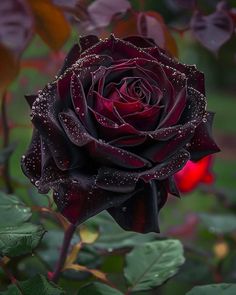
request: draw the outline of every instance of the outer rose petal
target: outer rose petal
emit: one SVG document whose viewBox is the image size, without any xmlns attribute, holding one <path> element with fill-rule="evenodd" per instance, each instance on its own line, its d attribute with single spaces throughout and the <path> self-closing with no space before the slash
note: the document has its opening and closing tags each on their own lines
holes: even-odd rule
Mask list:
<svg viewBox="0 0 236 295">
<path fill-rule="evenodd" d="M 24 174 L 30 179 L 33 184 L 41 177 L 41 159 L 42 155 L 41 146 L 41 140 L 39 132 L 35 129 L 34 129 L 32 137 L 31 143 L 26 153 L 22 158 L 22 162 L 21 163 Z"/>
<path fill-rule="evenodd" d="M 76 174 L 69 178 L 63 183 L 58 184 L 53 186 L 54 192 L 54 199 L 58 207 L 61 212 L 71 223 L 76 224 L 80 224 L 89 218 L 99 213 L 104 210 L 109 208 L 113 206 L 118 206 L 132 196 L 132 194 L 111 194 L 95 187 L 94 179 L 87 175 L 80 174 Z"/>
<path fill-rule="evenodd" d="M 197 128 L 195 132 L 195 134 L 192 140 L 191 139 L 191 144 L 188 150 L 190 151 L 191 156 L 191 160 L 196 161 L 197 161 L 206 156 L 220 151 L 220 150 L 213 139 L 212 134 L 212 126 L 214 115 L 213 113 L 208 112 L 206 117 L 203 120 L 206 122 L 202 122 Z"/>
<path fill-rule="evenodd" d="M 43 136 L 58 167 L 63 170 L 66 170 L 73 167 L 82 165 L 83 159 L 81 153 L 76 152 L 75 148 L 71 145 L 69 141 L 61 127 L 57 119 L 57 115 L 56 110 L 59 108 L 58 103 L 58 99 L 55 85 L 50 88 L 45 88 L 43 92 L 37 97 L 32 106 L 32 121 L 34 125 L 40 133 L 41 136 Z"/>
<path fill-rule="evenodd" d="M 205 89 L 204 74 L 201 72 L 197 70 L 195 66 L 186 65 L 179 62 L 176 59 L 172 58 L 164 53 L 164 51 L 159 48 L 155 47 L 151 48 L 148 48 L 144 50 L 151 55 L 163 64 L 173 68 L 180 72 L 185 74 L 188 80 L 188 85 L 192 87 L 197 90 L 204 95 L 205 95 Z"/>
<path fill-rule="evenodd" d="M 190 192 L 196 188 L 200 183 L 207 183 L 209 184 L 213 182 L 213 175 L 211 171 L 212 162 L 212 158 L 211 156 L 207 156 L 195 163 L 191 161 L 188 161 L 186 165 L 177 173 L 174 175 L 178 187 L 181 192 L 185 193 Z"/>
<path fill-rule="evenodd" d="M 139 156 L 127 151 L 110 145 L 100 140 L 97 140 L 89 135 L 84 128 L 80 121 L 76 117 L 72 111 L 67 111 L 69 112 L 60 113 L 59 116 L 62 125 L 68 137 L 74 144 L 80 146 L 78 147 L 84 146 L 89 151 L 90 157 L 97 159 L 99 161 L 107 161 L 122 167 L 129 168 L 139 168 L 150 167 L 151 163 L 145 159 L 140 157 Z"/>
<path fill-rule="evenodd" d="M 94 45 L 99 42 L 99 40 L 97 36 L 93 35 L 89 35 L 85 37 L 81 37 L 79 41 L 79 44 L 75 44 L 69 52 L 66 58 L 63 66 L 59 74 L 60 75 L 64 73 L 66 69 L 67 69 L 73 65 L 79 58 L 81 53 L 90 47 Z"/>
<path fill-rule="evenodd" d="M 98 171 L 98 176 L 97 174 L 96 182 L 97 186 L 105 190 L 116 192 L 121 192 L 125 193 L 132 192 L 136 187 L 136 185 L 140 179 L 141 180 L 147 183 L 153 180 L 163 180 L 174 174 L 182 168 L 186 163 L 189 158 L 189 153 L 185 150 L 181 150 L 165 162 L 157 165 L 150 169 L 142 172 L 136 172 L 122 171 L 117 169 L 105 167 L 101 167 Z"/>
<path fill-rule="evenodd" d="M 158 219 L 158 212 L 159 214 L 161 200 L 165 199 L 167 197 L 167 193 L 161 182 L 153 181 L 149 184 L 146 184 L 143 189 L 138 190 L 134 195 L 125 202 L 121 204 L 121 206 L 108 209 L 108 211 L 111 215 L 117 222 L 120 226 L 126 230 L 130 230 L 143 233 L 152 232 L 160 232 L 159 228 Z"/>
</svg>

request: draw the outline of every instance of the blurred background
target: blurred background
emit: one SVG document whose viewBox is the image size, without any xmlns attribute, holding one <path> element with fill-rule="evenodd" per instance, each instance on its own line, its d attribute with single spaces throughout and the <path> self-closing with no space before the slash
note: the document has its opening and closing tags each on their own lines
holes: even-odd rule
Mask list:
<svg viewBox="0 0 236 295">
<path fill-rule="evenodd" d="M 30 185 L 20 168 L 20 157 L 25 151 L 30 141 L 32 130 L 28 106 L 23 95 L 36 93 L 55 76 L 62 65 L 66 54 L 75 42 L 79 42 L 79 35 L 94 34 L 104 37 L 113 32 L 119 37 L 140 34 L 155 39 L 158 44 L 187 64 L 196 64 L 197 68 L 205 73 L 208 109 L 216 113 L 213 129 L 215 139 L 222 151 L 207 162 L 202 175 L 198 167 L 187 179 L 191 184 L 191 178 L 197 178 L 194 185 L 186 189 L 180 200 L 170 196 L 167 204 L 160 215 L 162 235 L 176 238 L 184 242 L 186 262 L 179 273 L 156 291 L 141 294 L 183 294 L 195 285 L 219 282 L 236 282 L 236 276 L 236 139 L 235 135 L 236 99 L 236 40 L 235 35 L 236 1 L 201 0 L 197 1 L 172 0 L 160 1 L 149 0 L 143 1 L 136 0 L 128 1 L 80 1 L 72 0 L 38 1 L 30 0 L 21 5 L 24 1 L 9 1 L 0 2 L 0 53 L 1 63 L 0 68 L 1 92 L 5 97 L 5 110 L 9 127 L 7 139 L 4 133 L 4 124 L 0 124 L 1 143 L 4 147 L 0 155 L 0 163 L 3 170 L 7 161 L 15 194 L 23 199 L 29 206 L 33 203 L 41 205 L 46 202 L 46 198 L 39 195 Z M 120 233 L 122 238 L 121 230 L 114 225 L 110 225 L 109 237 L 104 236 L 107 252 L 105 258 L 95 258 L 96 263 L 105 271 L 118 276 L 123 264 L 122 254 L 115 250 L 119 248 L 119 242 L 115 240 L 115 233 Z M 32 257 L 20 263 L 18 270 L 23 279 L 27 274 L 43 270 L 43 266 Z M 73 281 L 73 275 L 61 280 L 61 284 L 68 291 L 81 284 L 78 280 Z M 0 185 L 3 190 L 5 185 L 4 177 L 1 177 Z M 214 45 L 207 42 L 215 34 Z M 90 252 L 85 259 L 95 261 Z M 131 236 L 131 240 L 136 241 L 137 237 Z M 210 178 L 206 180 L 205 171 Z"/>
</svg>

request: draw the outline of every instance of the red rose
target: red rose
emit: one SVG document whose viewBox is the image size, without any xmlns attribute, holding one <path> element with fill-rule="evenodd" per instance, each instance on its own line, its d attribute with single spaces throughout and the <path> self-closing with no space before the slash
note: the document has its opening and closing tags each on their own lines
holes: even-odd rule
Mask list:
<svg viewBox="0 0 236 295">
<path fill-rule="evenodd" d="M 212 183 L 214 179 L 213 174 L 211 170 L 212 166 L 212 160 L 213 160 L 211 156 L 207 156 L 197 162 L 188 161 L 186 165 L 178 172 L 175 174 L 175 178 L 177 185 L 178 188 L 180 192 L 185 193 L 191 192 L 193 190 L 201 183 L 210 184 Z"/>
<path fill-rule="evenodd" d="M 193 66 L 187 66 L 170 57 L 151 40 L 138 37 L 130 37 L 123 40 L 112 37 L 101 41 L 96 36 L 88 36 L 80 39 L 80 45 L 75 45 L 70 52 L 60 73 L 57 78 L 36 95 L 26 97 L 32 109 L 31 116 L 35 128 L 31 144 L 22 161 L 23 171 L 38 188 L 39 192 L 46 193 L 51 188 L 54 193 L 54 198 L 60 211 L 73 223 L 79 224 L 94 215 L 106 209 L 124 229 L 142 232 L 159 231 L 158 220 L 158 213 L 166 201 L 168 192 L 178 195 L 173 176 L 177 171 L 181 170 L 189 159 L 194 161 L 219 150 L 211 136 L 211 126 L 214 115 L 206 111 L 206 99 L 204 93 L 204 76 Z"/>
</svg>

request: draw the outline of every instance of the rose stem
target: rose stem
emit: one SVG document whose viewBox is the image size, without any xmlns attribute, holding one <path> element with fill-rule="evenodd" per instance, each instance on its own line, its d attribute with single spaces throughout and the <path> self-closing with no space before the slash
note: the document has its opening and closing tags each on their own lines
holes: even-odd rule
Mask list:
<svg viewBox="0 0 236 295">
<path fill-rule="evenodd" d="M 55 270 L 51 276 L 51 281 L 55 282 L 56 283 L 58 281 L 59 277 L 64 265 L 67 255 L 68 250 L 70 245 L 71 240 L 76 229 L 76 226 L 72 224 L 70 224 L 68 228 L 66 230 L 64 234 L 64 238 L 60 254 L 59 259 L 56 266 Z"/>
<path fill-rule="evenodd" d="M 3 270 L 7 277 L 11 282 L 11 283 L 16 285 L 21 292 L 21 289 L 19 285 L 17 280 L 11 272 L 12 271 L 8 270 L 4 262 L 0 259 L 0 266 Z"/>
<path fill-rule="evenodd" d="M 1 105 L 1 117 L 2 123 L 3 141 L 3 148 L 7 148 L 9 144 L 9 128 L 7 116 L 6 105 L 7 98 L 7 94 L 5 91 L 3 94 Z M 11 194 L 12 192 L 13 194 L 13 188 L 11 182 L 9 170 L 9 158 L 7 158 L 4 162 L 3 168 L 2 169 L 3 177 L 6 187 L 7 193 Z"/>
</svg>

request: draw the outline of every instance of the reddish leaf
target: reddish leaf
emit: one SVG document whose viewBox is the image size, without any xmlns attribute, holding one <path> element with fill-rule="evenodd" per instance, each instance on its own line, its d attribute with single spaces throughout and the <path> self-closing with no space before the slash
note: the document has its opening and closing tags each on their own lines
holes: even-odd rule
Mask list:
<svg viewBox="0 0 236 295">
<path fill-rule="evenodd" d="M 130 13 L 125 17 L 127 18 L 117 21 L 114 25 L 113 30 L 112 30 L 117 37 L 121 38 L 134 35 L 138 35 L 137 24 L 137 18 L 135 14 L 134 13 Z"/>
<path fill-rule="evenodd" d="M 157 45 L 166 50 L 174 56 L 178 56 L 177 50 L 177 46 L 175 41 L 164 21 L 163 17 L 158 13 L 153 11 L 148 11 L 144 13 L 139 13 L 137 19 L 137 25 L 139 34 L 154 39 Z"/>
<path fill-rule="evenodd" d="M 226 11 L 221 9 L 222 10 L 218 10 L 211 14 L 206 16 L 202 14 L 198 10 L 193 16 L 190 25 L 192 31 L 194 36 L 198 39 L 200 43 L 211 51 L 217 53 L 220 48 L 225 42 L 229 40 L 232 34 L 234 26 L 232 19 Z"/>
<path fill-rule="evenodd" d="M 0 9 L 0 43 L 4 46 L 8 48 L 17 55 L 21 53 L 28 43 L 32 36 L 33 19 L 30 13 L 29 9 L 23 0 L 1 0 Z"/>
<path fill-rule="evenodd" d="M 162 17 L 159 13 L 153 11 L 149 11 L 144 13 L 143 12 L 139 13 L 130 13 L 127 18 L 119 21 L 114 25 L 113 30 L 116 36 L 121 37 L 125 37 L 135 35 L 141 35 L 145 37 L 152 38 L 156 43 L 158 45 L 167 51 L 174 56 L 178 56 L 178 51 L 176 43 L 173 37 L 169 31 Z"/>
<path fill-rule="evenodd" d="M 60 49 L 68 39 L 70 35 L 70 27 L 63 13 L 60 8 L 52 4 L 50 0 L 28 0 L 34 15 L 35 19 L 35 29 L 36 31 L 48 46 L 52 49 L 56 51 Z"/>
<path fill-rule="evenodd" d="M 125 13 L 131 6 L 129 2 L 130 1 L 124 0 L 115 1 L 107 0 L 95 0 L 88 8 L 88 12 L 93 22 L 96 27 L 105 27 L 109 25 L 114 15 L 118 14 L 119 13 Z"/>
</svg>

